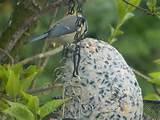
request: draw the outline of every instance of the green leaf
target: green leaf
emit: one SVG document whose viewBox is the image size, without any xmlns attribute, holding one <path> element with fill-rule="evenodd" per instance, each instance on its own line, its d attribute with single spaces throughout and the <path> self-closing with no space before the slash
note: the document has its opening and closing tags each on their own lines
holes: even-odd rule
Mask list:
<svg viewBox="0 0 160 120">
<path fill-rule="evenodd" d="M 16 97 L 20 92 L 20 79 L 19 81 L 20 75 L 17 73 L 16 75 L 12 69 L 8 68 L 8 81 L 6 87 L 6 91 L 8 95 L 14 98 L 16 98 Z"/>
<path fill-rule="evenodd" d="M 124 17 L 120 23 L 120 26 L 124 24 L 126 21 L 134 16 L 134 14 L 130 12 L 126 13 Z"/>
<path fill-rule="evenodd" d="M 8 77 L 7 72 L 6 66 L 4 66 L 0 65 L 0 80 L 8 81 L 7 80 L 8 78 L 7 75 Z"/>
<path fill-rule="evenodd" d="M 154 61 L 155 63 L 160 64 L 160 59 L 158 59 Z"/>
<path fill-rule="evenodd" d="M 22 92 L 22 94 L 24 98 L 27 102 L 27 105 L 30 110 L 35 114 L 37 114 L 37 113 L 39 109 L 39 100 L 37 96 L 33 96 L 29 94 Z"/>
<path fill-rule="evenodd" d="M 35 66 L 29 66 L 23 73 L 23 79 L 21 81 L 21 90 L 25 90 L 24 91 L 28 89 L 30 86 L 32 82 L 32 81 L 39 71 L 37 67 Z"/>
<path fill-rule="evenodd" d="M 115 29 L 115 28 L 110 25 L 111 36 L 112 34 L 113 36 Z"/>
<path fill-rule="evenodd" d="M 0 112 L 1 112 L 9 107 L 8 106 L 8 105 L 5 101 L 1 100 L 0 101 Z"/>
<path fill-rule="evenodd" d="M 126 5 L 127 7 L 126 3 L 125 3 L 121 0 L 117 0 L 117 5 L 119 18 L 120 22 L 122 18 L 123 20 L 123 18 L 127 12 Z"/>
<path fill-rule="evenodd" d="M 141 0 L 128 0 L 131 4 L 135 6 L 139 6 L 139 5 L 141 2 Z M 137 8 L 130 5 L 128 5 L 128 12 L 132 12 Z"/>
<path fill-rule="evenodd" d="M 117 3 L 118 10 L 119 20 L 120 22 L 123 18 L 124 20 L 125 15 L 128 13 L 132 13 L 135 9 L 136 8 L 126 3 L 122 0 L 118 0 Z M 139 5 L 141 1 L 142 0 L 124 0 L 135 6 L 139 6 Z"/>
<path fill-rule="evenodd" d="M 144 100 L 160 100 L 160 98 L 157 94 L 153 93 L 155 94 L 150 94 L 144 97 Z"/>
<path fill-rule="evenodd" d="M 147 5 L 149 10 L 153 12 L 156 11 L 157 0 L 147 0 Z"/>
<path fill-rule="evenodd" d="M 65 100 L 53 100 L 48 102 L 41 107 L 40 106 L 40 111 L 39 112 L 40 118 L 44 118 L 44 117 L 52 112 L 53 112 L 58 108 L 65 102 L 69 100 L 67 99 Z"/>
<path fill-rule="evenodd" d="M 122 30 L 118 29 L 116 33 L 116 36 L 119 36 L 123 34 L 124 32 Z"/>
<path fill-rule="evenodd" d="M 0 66 L 0 91 L 4 91 L 5 89 L 6 84 L 8 79 L 7 71 L 5 67 L 1 65 Z"/>
<path fill-rule="evenodd" d="M 22 64 L 16 64 L 8 68 L 11 69 L 13 70 L 15 74 L 20 76 L 23 70 Z"/>
<path fill-rule="evenodd" d="M 147 82 L 149 82 L 157 85 L 160 86 L 160 79 L 152 79 Z"/>
<path fill-rule="evenodd" d="M 148 75 L 152 77 L 152 79 L 148 81 L 150 82 L 160 86 L 160 72 L 152 72 L 154 73 L 151 73 Z"/>
<path fill-rule="evenodd" d="M 32 112 L 24 105 L 19 103 L 9 102 L 8 100 L 8 102 L 10 106 L 9 108 L 3 111 L 5 113 L 11 116 L 12 117 L 16 118 L 16 120 L 34 120 L 34 116 Z"/>
<path fill-rule="evenodd" d="M 117 38 L 113 38 L 109 40 L 109 44 L 112 44 L 118 40 Z"/>
<path fill-rule="evenodd" d="M 157 16 L 159 20 L 160 18 L 160 12 L 157 12 Z"/>
<path fill-rule="evenodd" d="M 155 79 L 156 77 L 156 79 L 160 79 L 160 72 L 155 72 L 151 73 L 148 75 Z"/>
</svg>

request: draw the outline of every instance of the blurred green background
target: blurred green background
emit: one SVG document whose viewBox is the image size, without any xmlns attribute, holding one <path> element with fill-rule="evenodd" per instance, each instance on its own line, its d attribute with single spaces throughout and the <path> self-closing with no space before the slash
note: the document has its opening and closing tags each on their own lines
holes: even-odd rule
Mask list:
<svg viewBox="0 0 160 120">
<path fill-rule="evenodd" d="M 148 73 L 160 70 L 159 66 L 153 62 L 156 59 L 160 58 L 160 20 L 153 16 L 147 15 L 140 11 L 134 11 L 135 16 L 127 21 L 122 27 L 124 34 L 119 37 L 117 42 L 113 43 L 114 47 L 118 49 L 125 59 L 129 65 L 147 75 Z M 110 34 L 110 25 L 115 27 L 117 23 L 118 18 L 117 11 L 116 0 L 87 0 L 83 7 L 84 14 L 88 21 L 89 28 L 88 37 L 91 37 L 107 41 Z M 36 86 L 47 86 L 50 82 L 55 80 L 55 74 L 54 69 L 60 65 L 59 60 L 63 57 L 59 54 L 50 58 L 50 59 L 43 73 L 37 78 L 38 80 Z M 64 15 L 63 9 L 58 9 L 57 14 L 46 14 L 41 17 L 38 23 L 35 28 L 33 34 L 30 36 L 35 36 L 40 34 L 47 30 L 49 26 L 51 20 L 53 19 L 53 23 Z M 9 0 L 4 1 L 0 1 L 0 34 L 5 30 L 13 9 L 12 4 Z M 33 55 L 40 52 L 44 43 L 42 42 L 38 42 L 34 43 L 28 43 L 24 44 L 18 54 L 19 59 L 23 59 Z M 141 77 L 137 76 L 137 78 L 143 91 L 144 96 L 148 94 L 153 92 L 152 86 Z M 146 2 L 142 1 L 140 6 L 146 7 Z M 27 37 L 28 41 L 29 41 L 30 37 Z"/>
</svg>

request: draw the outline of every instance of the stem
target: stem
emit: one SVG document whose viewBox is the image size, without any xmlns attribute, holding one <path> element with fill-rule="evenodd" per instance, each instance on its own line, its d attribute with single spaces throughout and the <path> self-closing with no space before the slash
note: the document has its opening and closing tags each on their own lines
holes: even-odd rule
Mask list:
<svg viewBox="0 0 160 120">
<path fill-rule="evenodd" d="M 0 51 L 3 52 L 7 57 L 8 55 L 9 60 L 10 58 L 11 64 L 14 64 L 14 59 L 8 52 L 1 48 L 0 47 Z"/>
<path fill-rule="evenodd" d="M 133 68 L 132 67 L 133 72 L 147 81 L 151 80 L 151 78 L 145 75 L 137 70 L 136 70 Z"/>
<path fill-rule="evenodd" d="M 56 48 L 53 50 L 52 50 L 42 53 L 36 55 L 25 59 L 17 63 L 20 64 L 26 64 L 32 61 L 37 59 L 46 58 L 46 57 L 54 55 L 62 51 L 63 50 L 63 46 L 59 46 L 61 47 Z"/>
<path fill-rule="evenodd" d="M 54 85 L 43 88 L 32 89 L 28 91 L 28 92 L 32 94 L 36 94 L 48 91 L 58 87 L 63 87 L 63 85 L 61 84 L 54 84 Z"/>
<path fill-rule="evenodd" d="M 138 71 L 133 68 L 132 69 L 135 74 L 136 74 L 149 82 L 151 79 L 151 78 Z M 159 96 L 160 96 L 160 93 L 157 88 L 156 84 L 152 84 L 152 86 L 154 90 L 155 93 Z"/>
<path fill-rule="evenodd" d="M 13 55 L 15 51 L 20 45 L 20 41 L 23 42 L 24 42 L 24 38 L 23 40 L 22 38 L 25 32 L 29 30 L 34 24 L 35 23 L 38 21 L 39 17 L 45 13 L 50 12 L 50 11 L 54 12 L 56 8 L 62 6 L 60 5 L 64 4 L 64 0 L 58 0 L 49 4 L 48 6 L 39 11 L 33 4 L 32 6 L 33 1 L 31 0 L 24 0 L 20 2 L 20 4 L 15 6 L 15 9 L 12 15 L 12 19 L 10 21 L 11 24 L 8 24 L 6 29 L 2 34 L 0 38 L 0 48 L 4 49 L 4 50 Z M 0 54 L 0 62 L 6 62 L 6 54 L 2 54 L 1 56 Z M 39 2 L 36 3 L 43 2 L 45 1 L 39 0 L 35 0 Z"/>
<path fill-rule="evenodd" d="M 149 15 L 155 16 L 159 15 L 157 13 L 149 11 L 148 9 L 143 8 L 139 6 L 137 6 L 131 3 L 126 0 L 122 0 L 123 2 L 131 6 L 136 8 L 141 11 Z"/>
<path fill-rule="evenodd" d="M 117 37 L 117 32 L 120 28 L 122 26 L 121 21 L 116 27 L 113 33 L 110 37 L 108 41 L 109 41 L 109 44 L 112 44 L 114 42 L 116 41 L 113 41 L 113 38 Z"/>
</svg>

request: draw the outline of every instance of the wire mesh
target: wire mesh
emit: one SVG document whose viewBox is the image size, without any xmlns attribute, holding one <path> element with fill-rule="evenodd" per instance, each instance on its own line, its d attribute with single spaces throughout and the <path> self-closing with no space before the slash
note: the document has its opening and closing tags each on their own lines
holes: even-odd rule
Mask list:
<svg viewBox="0 0 160 120">
<path fill-rule="evenodd" d="M 146 100 L 144 100 L 144 120 L 160 120 L 160 101 Z"/>
</svg>

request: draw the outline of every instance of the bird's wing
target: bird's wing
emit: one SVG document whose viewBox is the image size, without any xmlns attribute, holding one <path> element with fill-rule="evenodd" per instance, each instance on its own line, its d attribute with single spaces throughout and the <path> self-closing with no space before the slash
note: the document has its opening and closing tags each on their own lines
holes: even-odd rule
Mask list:
<svg viewBox="0 0 160 120">
<path fill-rule="evenodd" d="M 39 41 L 40 40 L 44 39 L 48 37 L 48 32 L 47 32 L 45 33 L 44 33 L 32 39 L 31 42 Z"/>
<path fill-rule="evenodd" d="M 73 28 L 68 27 L 70 26 L 66 26 L 59 24 L 58 24 L 53 27 L 55 28 L 50 29 L 49 32 L 48 32 L 50 37 L 57 37 L 67 34 L 74 32 L 76 30 Z"/>
</svg>

